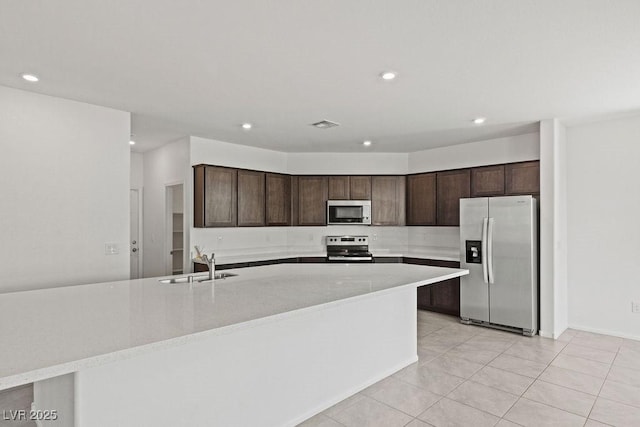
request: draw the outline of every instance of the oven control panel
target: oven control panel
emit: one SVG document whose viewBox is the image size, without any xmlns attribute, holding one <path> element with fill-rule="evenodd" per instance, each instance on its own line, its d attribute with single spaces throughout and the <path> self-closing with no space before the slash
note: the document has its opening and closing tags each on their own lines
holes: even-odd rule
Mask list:
<svg viewBox="0 0 640 427">
<path fill-rule="evenodd" d="M 332 246 L 357 246 L 368 245 L 368 236 L 326 236 L 326 244 Z"/>
</svg>

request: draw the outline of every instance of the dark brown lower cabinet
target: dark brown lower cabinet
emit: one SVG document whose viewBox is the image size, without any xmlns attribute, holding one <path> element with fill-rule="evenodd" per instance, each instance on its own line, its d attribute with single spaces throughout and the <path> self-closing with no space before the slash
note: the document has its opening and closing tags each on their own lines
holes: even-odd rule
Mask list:
<svg viewBox="0 0 640 427">
<path fill-rule="evenodd" d="M 460 315 L 460 278 L 456 278 L 430 285 L 422 286 L 417 288 L 417 307 L 420 309 L 458 316 Z M 425 259 L 405 258 L 405 263 L 443 267 L 459 268 L 461 263 L 453 261 L 446 261 Z"/>
</svg>

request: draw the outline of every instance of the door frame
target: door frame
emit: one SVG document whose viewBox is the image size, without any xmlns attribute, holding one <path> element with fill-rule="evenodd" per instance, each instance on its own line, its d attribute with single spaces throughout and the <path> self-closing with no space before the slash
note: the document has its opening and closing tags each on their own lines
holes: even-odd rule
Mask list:
<svg viewBox="0 0 640 427">
<path fill-rule="evenodd" d="M 138 262 L 138 278 L 144 278 L 143 261 L 143 250 L 144 246 L 143 239 L 144 232 L 143 227 L 144 212 L 143 195 L 144 190 L 143 187 L 132 187 L 129 192 L 136 191 L 138 195 Z M 129 230 L 129 248 L 131 244 L 131 230 Z M 131 206 L 130 209 L 131 212 Z"/>
<path fill-rule="evenodd" d="M 173 190 L 171 187 L 178 185 L 182 185 L 183 195 L 182 199 L 183 221 L 183 255 L 182 259 L 183 269 L 182 267 L 183 273 L 187 271 L 185 268 L 185 257 L 187 252 L 185 247 L 187 230 L 186 223 L 185 207 L 186 203 L 186 195 L 185 180 L 178 180 L 165 183 L 164 188 L 164 210 L 165 224 L 164 241 L 163 245 L 164 249 L 164 269 L 166 275 L 173 275 L 173 271 L 172 264 L 173 260 L 170 253 L 172 249 L 173 217 L 173 212 L 172 208 L 173 204 Z M 171 194 L 171 200 L 169 200 L 168 194 Z"/>
</svg>

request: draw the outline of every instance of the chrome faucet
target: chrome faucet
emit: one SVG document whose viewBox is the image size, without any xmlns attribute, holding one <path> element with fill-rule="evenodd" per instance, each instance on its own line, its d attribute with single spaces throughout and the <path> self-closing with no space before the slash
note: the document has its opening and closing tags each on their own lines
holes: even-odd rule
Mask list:
<svg viewBox="0 0 640 427">
<path fill-rule="evenodd" d="M 205 254 L 200 256 L 202 257 L 201 258 L 208 267 L 209 269 L 209 273 L 208 280 L 214 280 L 215 276 L 215 253 L 212 253 L 210 258 Z"/>
</svg>

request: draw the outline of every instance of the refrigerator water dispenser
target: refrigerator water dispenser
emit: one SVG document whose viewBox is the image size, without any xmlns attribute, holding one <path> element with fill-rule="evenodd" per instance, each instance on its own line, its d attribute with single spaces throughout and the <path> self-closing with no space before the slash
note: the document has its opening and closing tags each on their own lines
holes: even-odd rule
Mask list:
<svg viewBox="0 0 640 427">
<path fill-rule="evenodd" d="M 481 240 L 466 240 L 466 263 L 471 263 L 482 264 L 482 257 Z"/>
</svg>

